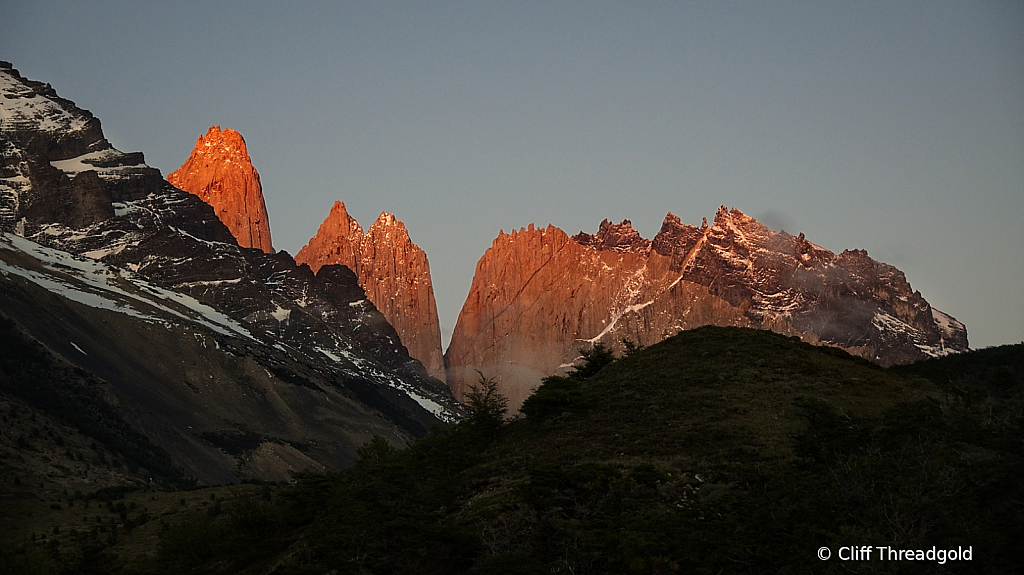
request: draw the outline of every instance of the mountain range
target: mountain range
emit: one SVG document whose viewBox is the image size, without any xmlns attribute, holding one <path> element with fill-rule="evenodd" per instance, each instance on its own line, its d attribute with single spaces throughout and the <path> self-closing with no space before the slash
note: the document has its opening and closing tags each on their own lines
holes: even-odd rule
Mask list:
<svg viewBox="0 0 1024 575">
<path fill-rule="evenodd" d="M 501 390 L 516 407 L 548 375 L 571 368 L 584 351 L 599 343 L 620 353 L 628 343 L 647 347 L 683 330 L 706 325 L 754 327 L 797 336 L 810 343 L 834 346 L 886 366 L 968 349 L 966 329 L 960 322 L 930 306 L 898 269 L 870 258 L 864 250 L 850 250 L 836 254 L 810 242 L 804 236 L 772 231 L 751 217 L 722 206 L 711 225 L 689 226 L 669 212 L 653 241 L 642 238 L 626 220 L 617 225 L 604 220 L 595 234 L 581 233 L 571 237 L 556 227 L 529 227 L 498 236 L 477 264 L 474 279 L 445 356 L 450 386 L 460 398 L 480 373 L 499 382 Z"/>
<path fill-rule="evenodd" d="M 357 447 L 376 434 L 397 445 L 464 416 L 461 400 L 480 378 L 492 380 L 517 409 L 544 377 L 570 370 L 584 352 L 600 344 L 617 351 L 654 344 L 683 330 L 704 325 L 756 327 L 843 349 L 886 366 L 968 349 L 966 328 L 950 316 L 932 308 L 897 269 L 854 249 L 835 254 L 797 235 L 772 230 L 736 209 L 721 208 L 710 225 L 690 226 L 669 213 L 654 239 L 641 238 L 627 220 L 572 237 L 552 225 L 500 234 L 482 256 L 447 350 L 442 355 L 439 325 L 427 257 L 392 213 L 384 213 L 364 232 L 339 201 L 297 257 L 274 251 L 259 176 L 237 131 L 211 126 L 182 166 L 164 179 L 138 152 L 120 153 L 103 136 L 100 121 L 44 84 L 23 78 L 9 63 L 0 63 L 0 226 L 1 316 L 13 341 L 44 354 L 49 372 L 80 370 L 92 397 L 139 440 L 110 444 L 110 449 L 183 481 L 228 482 L 249 477 L 280 478 L 297 469 L 335 469 L 352 463 Z M 5 371 L 0 392 L 40 408 L 42 399 L 16 385 Z M 88 478 L 65 473 L 54 478 L 54 485 L 88 484 Z"/>
<path fill-rule="evenodd" d="M 0 165 L 1 315 L 18 341 L 49 356 L 49 363 L 82 371 L 105 391 L 96 395 L 133 430 L 164 450 L 176 474 L 186 480 L 217 483 L 250 477 L 283 478 L 296 469 L 340 468 L 354 460 L 356 449 L 375 434 L 400 444 L 460 417 L 462 409 L 449 391 L 408 354 L 393 327 L 367 299 L 351 269 L 336 265 L 324 266 L 315 274 L 286 253 L 241 246 L 210 203 L 169 183 L 137 153 L 120 153 L 103 136 L 99 120 L 56 94 L 49 85 L 27 80 L 7 63 L 0 64 L 2 161 Z M 55 486 L 92 485 L 90 478 L 62 472 L 53 475 Z M 31 401 L 10 373 L 2 373 L 2 391 Z"/>
</svg>

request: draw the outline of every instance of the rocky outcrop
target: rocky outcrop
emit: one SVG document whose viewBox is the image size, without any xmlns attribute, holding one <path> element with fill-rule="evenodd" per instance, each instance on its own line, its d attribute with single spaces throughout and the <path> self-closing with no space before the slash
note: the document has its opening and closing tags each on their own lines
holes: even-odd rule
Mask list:
<svg viewBox="0 0 1024 575">
<path fill-rule="evenodd" d="M 296 255 L 295 260 L 301 264 L 308 264 L 313 271 L 318 273 L 322 266 L 336 264 L 346 266 L 354 272 L 367 297 L 393 326 L 412 357 L 420 361 L 430 375 L 442 381 L 446 378 L 441 350 L 439 323 L 426 253 L 411 241 L 403 223 L 387 213 L 382 213 L 364 234 L 358 222 L 350 216 L 342 202 L 336 202 L 315 236 Z"/>
<path fill-rule="evenodd" d="M 651 247 L 651 241 L 641 237 L 639 233 L 632 228 L 630 220 L 624 220 L 619 224 L 614 224 L 604 219 L 599 226 L 599 231 L 593 235 L 581 232 L 571 238 L 578 244 L 605 251 L 628 252 L 648 254 Z"/>
<path fill-rule="evenodd" d="M 87 111 L 79 109 L 71 101 L 58 97 L 50 85 L 24 78 L 7 62 L 0 62 L 0 231 L 30 233 L 52 223 L 76 227 L 94 224 L 114 216 L 111 202 L 134 200 L 159 191 L 164 184 L 158 170 L 145 165 L 142 153 L 123 153 L 113 148 L 103 135 L 99 120 Z"/>
<path fill-rule="evenodd" d="M 873 260 L 859 249 L 835 254 L 799 236 L 773 231 L 738 210 L 721 207 L 712 225 L 688 226 L 670 212 L 653 241 L 643 240 L 626 220 L 617 225 L 604 221 L 595 235 L 581 233 L 571 238 L 557 228 L 525 228 L 508 235 L 502 232 L 479 261 L 467 301 L 460 314 L 445 358 L 450 386 L 459 398 L 480 376 L 496 378 L 513 406 L 518 406 L 545 377 L 571 366 L 581 348 L 600 343 L 621 351 L 624 340 L 647 346 L 685 329 L 709 324 L 754 327 L 794 335 L 811 342 L 839 347 L 887 366 L 967 349 L 966 331 L 961 323 L 932 308 L 896 268 Z"/>
<path fill-rule="evenodd" d="M 213 207 L 217 216 L 228 228 L 240 246 L 257 248 L 269 253 L 273 252 L 269 222 L 258 171 L 252 166 L 243 137 L 237 131 L 229 129 L 221 130 L 220 126 L 211 126 L 205 136 L 199 136 L 191 155 L 181 167 L 167 176 L 167 181 L 178 188 L 194 194 Z"/>
</svg>

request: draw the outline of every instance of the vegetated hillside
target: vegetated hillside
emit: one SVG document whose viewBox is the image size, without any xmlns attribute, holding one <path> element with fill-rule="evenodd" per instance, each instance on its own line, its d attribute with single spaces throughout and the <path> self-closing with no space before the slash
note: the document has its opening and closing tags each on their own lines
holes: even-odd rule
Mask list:
<svg viewBox="0 0 1024 575">
<path fill-rule="evenodd" d="M 355 468 L 336 475 L 300 474 L 296 486 L 276 492 L 271 502 L 225 503 L 220 513 L 196 512 L 165 530 L 154 559 L 125 563 L 124 572 L 264 573 L 665 573 L 1014 572 L 1024 560 L 1021 519 L 1024 508 L 1021 369 L 1012 366 L 1009 380 L 982 379 L 974 396 L 959 394 L 942 377 L 955 362 L 970 362 L 970 355 L 929 365 L 929 378 L 887 370 L 834 349 L 816 347 L 767 331 L 708 327 L 685 332 L 614 362 L 599 348 L 569 377 L 550 378 L 523 407 L 526 418 L 500 425 L 501 401 L 483 386 L 471 401 L 477 410 L 471 419 L 398 451 L 380 439 L 365 445 Z M 907 549 L 971 549 L 971 561 L 878 561 L 840 561 L 839 547 L 871 545 Z M 817 557 L 823 545 L 833 552 L 828 562 Z"/>
<path fill-rule="evenodd" d="M 947 392 L 963 396 L 969 401 L 986 400 L 991 394 L 1002 398 L 1019 397 L 1021 388 L 1024 384 L 1024 343 L 977 350 L 971 353 L 957 354 L 937 359 L 932 359 L 891 368 L 895 373 L 920 375 L 933 380 Z"/>
</svg>

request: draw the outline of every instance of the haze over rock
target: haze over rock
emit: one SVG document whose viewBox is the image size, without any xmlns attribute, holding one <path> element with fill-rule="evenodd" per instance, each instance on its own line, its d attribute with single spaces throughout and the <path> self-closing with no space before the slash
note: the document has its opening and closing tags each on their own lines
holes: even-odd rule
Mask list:
<svg viewBox="0 0 1024 575">
<path fill-rule="evenodd" d="M 258 248 L 268 253 L 273 253 L 270 228 L 259 176 L 249 157 L 243 137 L 237 131 L 230 129 L 221 130 L 220 126 L 211 126 L 205 136 L 199 136 L 191 155 L 181 167 L 167 176 L 167 181 L 179 188 L 197 196 L 213 207 L 219 219 L 228 227 L 240 246 Z"/>
<path fill-rule="evenodd" d="M 297 263 L 309 265 L 314 272 L 318 272 L 322 266 L 332 264 L 343 265 L 354 271 L 368 298 L 394 327 L 411 356 L 421 361 L 429 374 L 442 381 L 446 379 L 440 341 L 440 329 L 427 257 L 424 251 L 412 242 L 403 223 L 387 212 L 382 213 L 365 233 L 357 221 L 349 215 L 343 202 L 335 203 L 316 235 L 294 256 Z"/>
<path fill-rule="evenodd" d="M 627 220 L 617 225 L 604 220 L 596 234 L 581 233 L 571 238 L 557 227 L 527 228 L 509 234 L 501 233 L 479 261 L 469 294 L 461 311 L 445 356 L 449 383 L 458 398 L 480 377 L 495 377 L 513 407 L 520 405 L 542 378 L 571 366 L 581 348 L 601 343 L 621 352 L 624 338 L 640 345 L 651 345 L 682 330 L 705 325 L 755 327 L 798 336 L 808 342 L 835 346 L 887 366 L 968 349 L 965 327 L 956 320 L 932 308 L 896 268 L 873 260 L 862 249 L 835 254 L 798 236 L 773 231 L 738 210 L 719 209 L 712 225 L 688 226 L 669 212 L 653 241 L 642 239 Z"/>
</svg>

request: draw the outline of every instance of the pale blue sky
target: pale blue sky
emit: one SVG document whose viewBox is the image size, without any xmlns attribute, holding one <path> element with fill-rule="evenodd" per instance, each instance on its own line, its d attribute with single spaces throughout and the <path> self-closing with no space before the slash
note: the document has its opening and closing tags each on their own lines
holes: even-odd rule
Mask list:
<svg viewBox="0 0 1024 575">
<path fill-rule="evenodd" d="M 0 57 L 100 117 L 109 140 L 122 151 L 145 151 L 148 163 L 167 173 L 185 161 L 198 135 L 214 124 L 241 131 L 263 182 L 275 247 L 294 254 L 314 234 L 334 200 L 342 200 L 365 228 L 382 211 L 394 212 L 429 256 L 445 341 L 449 337 L 479 258 L 500 230 L 551 223 L 570 233 L 595 230 L 601 219 L 630 219 L 646 238 L 653 237 L 668 210 L 697 225 L 724 203 L 835 251 L 858 248 L 901 269 L 930 303 L 967 324 L 972 347 L 1021 342 L 1024 330 L 1024 2 L 469 2 L 461 3 L 307 2 L 7 2 L 0 5 Z"/>
</svg>

